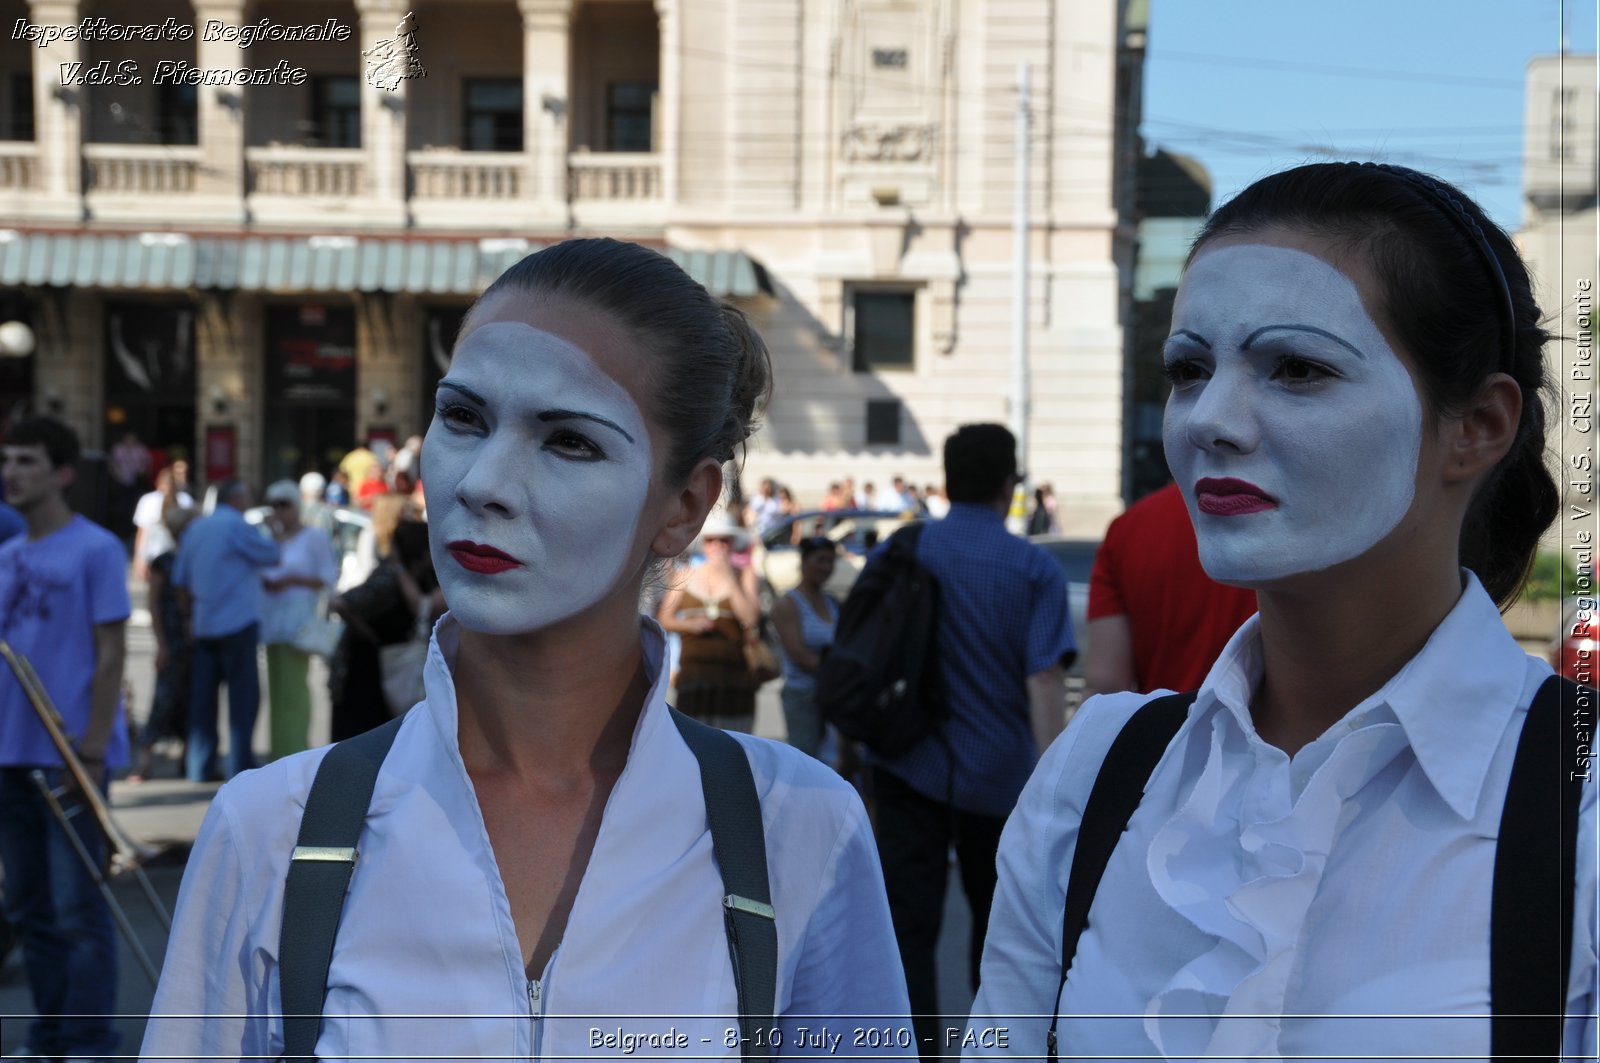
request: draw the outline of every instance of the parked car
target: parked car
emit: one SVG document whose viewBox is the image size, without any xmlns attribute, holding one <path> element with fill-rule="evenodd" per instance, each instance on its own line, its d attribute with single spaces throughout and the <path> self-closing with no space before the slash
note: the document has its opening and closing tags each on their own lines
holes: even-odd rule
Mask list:
<svg viewBox="0 0 1600 1063">
<path fill-rule="evenodd" d="M 865 565 L 866 557 L 877 544 L 911 521 L 902 513 L 885 511 L 838 510 L 804 512 L 777 522 L 763 533 L 755 561 L 760 578 L 763 610 L 767 614 L 777 599 L 800 583 L 800 563 L 798 547 L 794 544 L 796 525 L 800 527 L 802 536 L 825 535 L 839 544 L 839 561 L 824 590 L 842 603 Z"/>
<path fill-rule="evenodd" d="M 1593 597 L 1583 598 L 1569 598 L 1563 607 L 1560 631 L 1550 649 L 1549 660 L 1559 674 L 1570 680 L 1592 687 L 1600 687 L 1600 681 L 1596 677 L 1597 653 L 1600 647 L 1596 637 L 1596 601 Z M 1580 603 L 1587 608 L 1580 609 Z"/>
<path fill-rule="evenodd" d="M 1088 650 L 1087 609 L 1090 577 L 1100 540 L 1067 537 L 1057 534 L 1039 534 L 1028 537 L 1030 541 L 1044 549 L 1062 568 L 1066 577 L 1071 620 L 1079 654 L 1067 672 L 1069 718 L 1084 698 L 1084 665 Z"/>
</svg>

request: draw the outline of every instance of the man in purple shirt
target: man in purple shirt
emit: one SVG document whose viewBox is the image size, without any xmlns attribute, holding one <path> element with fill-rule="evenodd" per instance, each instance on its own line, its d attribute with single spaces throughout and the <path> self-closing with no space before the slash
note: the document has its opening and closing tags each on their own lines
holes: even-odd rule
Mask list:
<svg viewBox="0 0 1600 1063">
<path fill-rule="evenodd" d="M 0 636 L 32 663 L 87 772 L 105 788 L 110 770 L 127 762 L 127 740 L 120 695 L 125 654 L 124 625 L 131 611 L 125 583 L 126 555 L 113 534 L 71 511 L 65 499 L 80 445 L 69 427 L 48 417 L 16 424 L 0 451 L 4 495 L 26 521 L 26 532 L 0 544 Z M 25 1055 L 90 1059 L 113 1055 L 119 1039 L 110 1022 L 116 1011 L 117 951 L 111 914 L 62 825 L 52 817 L 30 774 L 38 769 L 52 788 L 64 784 L 64 763 L 14 674 L 0 665 L 0 859 L 5 869 L 5 915 L 19 930 L 37 1018 L 31 1026 Z M 105 843 L 91 814 L 80 813 L 70 827 L 94 860 L 104 861 Z"/>
</svg>

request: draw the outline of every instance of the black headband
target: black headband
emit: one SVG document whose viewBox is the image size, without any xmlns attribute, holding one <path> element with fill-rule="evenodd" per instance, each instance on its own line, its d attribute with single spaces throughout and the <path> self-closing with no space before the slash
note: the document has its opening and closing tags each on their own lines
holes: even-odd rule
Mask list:
<svg viewBox="0 0 1600 1063">
<path fill-rule="evenodd" d="M 1515 312 L 1508 282 L 1498 256 L 1494 252 L 1477 220 L 1451 189 L 1436 179 L 1410 168 L 1387 163 L 1363 162 L 1359 166 L 1381 170 L 1404 180 L 1421 193 L 1449 219 L 1476 247 L 1485 263 L 1499 294 L 1500 314 L 1503 321 L 1501 365 L 1504 371 L 1514 375 L 1516 344 Z"/>
</svg>

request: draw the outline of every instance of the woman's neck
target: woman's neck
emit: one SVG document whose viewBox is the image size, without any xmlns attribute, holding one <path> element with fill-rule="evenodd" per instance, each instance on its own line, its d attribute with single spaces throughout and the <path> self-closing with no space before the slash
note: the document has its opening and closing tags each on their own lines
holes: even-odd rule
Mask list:
<svg viewBox="0 0 1600 1063">
<path fill-rule="evenodd" d="M 1321 735 L 1358 704 L 1378 690 L 1424 647 L 1430 636 L 1459 600 L 1462 588 L 1455 555 L 1452 550 L 1420 571 L 1401 574 L 1384 566 L 1366 566 L 1362 573 L 1345 573 L 1336 568 L 1293 586 L 1258 590 L 1264 675 L 1251 703 L 1251 714 L 1260 737 L 1291 755 Z"/>
<path fill-rule="evenodd" d="M 523 635 L 489 635 L 462 629 L 453 671 L 458 705 L 458 735 L 463 759 L 469 771 L 502 774 L 555 785 L 597 774 L 615 774 L 625 762 L 633 731 L 651 688 L 642 652 L 636 605 L 623 611 L 614 604 L 603 613 L 558 623 L 547 630 Z"/>
</svg>

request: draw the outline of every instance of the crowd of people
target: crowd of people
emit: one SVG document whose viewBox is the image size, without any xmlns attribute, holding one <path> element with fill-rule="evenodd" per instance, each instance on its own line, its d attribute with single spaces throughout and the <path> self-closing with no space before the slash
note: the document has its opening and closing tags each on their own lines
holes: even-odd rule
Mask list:
<svg viewBox="0 0 1600 1063">
<path fill-rule="evenodd" d="M 1518 647 L 1501 621 L 1558 506 L 1545 458 L 1544 331 L 1526 270 L 1508 238 L 1459 190 L 1403 167 L 1329 162 L 1264 177 L 1212 215 L 1187 260 L 1163 357 L 1171 383 L 1164 442 L 1176 485 L 1134 505 L 1110 527 L 1092 579 L 1087 677 L 1097 692 L 1066 725 L 1065 674 L 1079 651 L 1060 565 L 1009 526 L 1021 480 L 1014 437 L 999 424 L 964 425 L 943 442 L 943 488 L 832 484 L 819 508 L 927 515 L 871 554 L 862 583 L 896 565 L 937 602 L 915 726 L 836 771 L 825 682 L 859 612 L 827 595 L 837 544 L 796 522 L 800 580 L 764 614 L 751 542 L 801 508 L 771 479 L 741 501 L 727 481 L 772 389 L 766 348 L 750 323 L 653 251 L 608 239 L 573 239 L 529 255 L 490 286 L 464 320 L 428 435 L 425 485 L 416 448 L 357 447 L 330 476 L 270 485 L 265 533 L 245 520 L 254 498 L 241 480 L 216 485 L 214 510 L 194 518 L 178 470 L 152 491 L 133 560 L 150 579 L 162 662 L 188 667 L 188 776 L 225 776 L 190 858 L 143 1052 L 149 1058 L 572 1056 L 658 1043 L 662 1029 L 745 1056 L 828 1054 L 839 1043 L 808 1033 L 877 1030 L 853 1055 L 1172 1058 L 1595 1056 L 1597 1023 L 1596 791 L 1564 713 L 1584 696 Z M 25 529 L 0 545 L 0 635 L 37 661 L 90 773 L 103 782 L 129 758 L 119 698 L 128 605 L 122 547 L 65 505 L 77 439 L 44 418 L 21 424 L 4 443 L 4 488 Z M 115 948 L 104 907 L 68 855 L 27 772 L 61 770 L 16 686 L 0 677 L 0 856 L 38 1010 L 30 1053 L 100 1059 L 114 1055 Z M 973 918 L 967 969 L 977 999 L 965 1024 L 941 1025 L 936 953 L 952 857 Z M 373 566 L 345 588 L 318 507 L 369 507 Z M 302 850 L 300 807 L 339 790 L 357 791 L 369 814 L 355 833 Z M 336 746 L 306 749 L 304 654 L 331 654 Z M 250 772 L 258 642 L 268 659 L 275 760 Z M 789 746 L 749 735 L 756 689 L 781 675 Z M 354 864 L 327 895 L 290 891 L 307 861 Z M 229 755 L 217 763 L 216 686 L 229 685 Z M 1053 490 L 1039 486 L 1029 531 L 1059 527 Z M 333 956 L 316 986 L 293 951 Z M 344 624 L 327 650 L 320 601 Z"/>
</svg>

